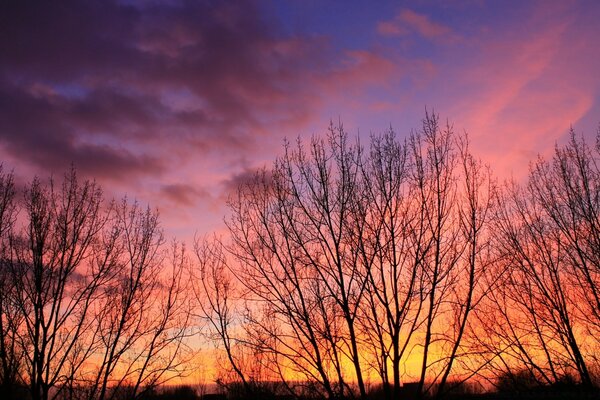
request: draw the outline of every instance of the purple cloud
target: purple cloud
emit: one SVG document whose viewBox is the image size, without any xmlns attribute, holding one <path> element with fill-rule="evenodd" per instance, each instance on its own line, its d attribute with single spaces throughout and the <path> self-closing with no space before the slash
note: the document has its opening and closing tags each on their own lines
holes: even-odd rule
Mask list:
<svg viewBox="0 0 600 400">
<path fill-rule="evenodd" d="M 315 103 L 308 86 L 320 64 L 325 62 L 322 44 L 318 39 L 287 37 L 273 24 L 263 18 L 253 2 L 191 2 L 136 5 L 102 1 L 53 3 L 40 1 L 35 3 L 13 2 L 2 7 L 0 20 L 4 33 L 0 38 L 0 142 L 5 151 L 43 169 L 61 168 L 64 164 L 74 162 L 87 173 L 108 176 L 119 170 L 118 177 L 140 173 L 155 174 L 161 172 L 169 156 L 165 147 L 191 147 L 201 154 L 222 150 L 248 152 L 255 144 L 253 133 L 261 128 L 266 117 L 290 124 L 303 120 Z"/>
</svg>

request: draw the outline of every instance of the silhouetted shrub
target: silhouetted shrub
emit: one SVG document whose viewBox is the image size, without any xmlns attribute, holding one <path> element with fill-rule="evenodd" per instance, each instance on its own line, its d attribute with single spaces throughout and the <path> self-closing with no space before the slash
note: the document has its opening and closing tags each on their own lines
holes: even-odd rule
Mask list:
<svg viewBox="0 0 600 400">
<path fill-rule="evenodd" d="M 378 384 L 380 385 L 373 385 L 368 392 L 368 399 L 371 400 L 382 400 L 386 398 L 386 394 L 385 389 L 383 384 Z M 390 390 L 392 390 L 391 387 Z"/>
<path fill-rule="evenodd" d="M 323 393 L 322 387 L 317 383 L 313 381 L 307 381 L 305 382 L 298 382 L 293 385 L 292 389 L 297 396 L 301 399 L 306 400 L 319 400 L 325 397 Z"/>
<path fill-rule="evenodd" d="M 448 380 L 443 391 L 442 396 L 449 398 L 459 398 L 468 397 L 480 394 L 482 394 L 484 391 L 480 384 L 476 382 L 472 382 L 458 381 Z M 432 392 L 437 393 L 438 392 L 438 388 L 434 387 Z"/>
<path fill-rule="evenodd" d="M 529 391 L 540 386 L 540 380 L 534 375 L 532 371 L 526 369 L 522 369 L 515 372 L 509 371 L 503 374 L 497 378 L 496 386 L 498 392 L 516 392 Z"/>
<path fill-rule="evenodd" d="M 182 385 L 180 386 L 164 387 L 160 389 L 147 394 L 144 398 L 146 400 L 195 400 L 199 399 L 199 398 L 194 388 L 188 385 Z"/>
<path fill-rule="evenodd" d="M 418 389 L 419 383 L 417 382 L 405 382 L 407 383 L 403 383 L 402 387 L 400 389 L 400 397 L 403 399 L 416 399 L 418 396 Z"/>
<path fill-rule="evenodd" d="M 209 394 L 206 394 L 202 396 L 201 395 L 201 400 L 226 400 L 226 395 L 221 393 L 213 393 Z"/>
<path fill-rule="evenodd" d="M 515 372 L 508 372 L 498 378 L 496 385 L 498 393 L 516 393 L 520 392 L 537 393 L 550 393 L 554 394 L 561 393 L 570 394 L 582 392 L 590 392 L 593 388 L 581 384 L 574 376 L 567 374 L 560 377 L 556 382 L 550 383 L 545 383 L 531 371 L 523 369 Z"/>
<path fill-rule="evenodd" d="M 126 400 L 130 399 L 134 397 L 134 391 L 133 386 L 127 385 L 125 385 L 110 389 L 111 395 L 110 397 L 116 400 Z M 150 396 L 150 393 L 146 394 Z"/>
<path fill-rule="evenodd" d="M 571 375 L 567 375 L 562 377 L 556 382 L 549 386 L 551 390 L 556 391 L 569 391 L 576 390 L 581 387 L 580 383 Z"/>
<path fill-rule="evenodd" d="M 222 382 L 218 384 L 225 390 L 227 399 L 232 400 L 279 400 L 283 396 L 288 394 L 280 382 L 254 381 L 249 381 L 247 386 L 245 386 L 240 382 L 234 382 L 224 383 Z"/>
<path fill-rule="evenodd" d="M 31 398 L 28 387 L 22 384 L 16 383 L 9 384 L 5 383 L 6 384 L 0 384 L 0 399 L 5 400 L 26 400 Z"/>
</svg>

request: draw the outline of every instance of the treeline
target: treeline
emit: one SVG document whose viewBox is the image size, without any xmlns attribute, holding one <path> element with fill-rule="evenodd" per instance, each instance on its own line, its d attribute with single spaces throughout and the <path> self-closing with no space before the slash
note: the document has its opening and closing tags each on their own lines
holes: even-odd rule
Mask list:
<svg viewBox="0 0 600 400">
<path fill-rule="evenodd" d="M 36 178 L 17 196 L 12 173 L 0 172 L 0 398 L 23 398 L 27 392 L 32 399 L 87 399 L 136 398 L 187 368 L 184 341 L 191 329 L 191 302 L 185 298 L 185 257 L 182 244 L 165 243 L 156 212 L 125 200 L 105 202 L 100 187 L 93 181 L 81 182 L 72 169 L 57 186 L 54 181 L 43 182 Z"/>
<path fill-rule="evenodd" d="M 481 388 L 574 384 L 589 388 L 599 383 L 600 321 L 600 171 L 597 164 L 599 147 L 590 147 L 572 132 L 566 145 L 557 147 L 551 160 L 536 159 L 526 182 L 498 184 L 489 168 L 471 154 L 467 136 L 455 133 L 450 125 L 440 126 L 438 116 L 426 115 L 421 129 L 402 140 L 391 131 L 371 137 L 366 146 L 351 137 L 339 126 L 332 126 L 327 137 L 285 145 L 283 155 L 241 187 L 230 200 L 231 215 L 227 222 L 231 238 L 220 246 L 205 247 L 201 280 L 209 295 L 203 310 L 228 358 L 233 376 L 251 394 L 262 381 L 280 382 L 287 392 L 328 398 L 367 397 L 376 387 L 387 399 L 404 397 L 402 383 L 410 381 L 417 396 L 445 396 L 478 382 Z"/>
<path fill-rule="evenodd" d="M 191 256 L 181 244 L 164 240 L 156 212 L 127 201 L 106 201 L 95 181 L 80 182 L 72 170 L 59 185 L 35 179 L 17 194 L 12 173 L 0 172 L 0 388 L 6 394 L 26 386 L 32 399 L 135 399 L 156 394 L 155 388 L 175 377 L 190 375 L 200 362 L 212 365 L 215 359 L 193 360 L 192 342 L 213 343 L 217 349 L 217 381 L 233 395 L 258 398 L 275 394 L 296 397 L 367 399 L 377 393 L 387 399 L 406 397 L 408 388 L 417 396 L 445 396 L 479 386 L 484 389 L 571 383 L 587 388 L 598 385 L 600 359 L 600 170 L 597 162 L 600 149 L 571 134 L 567 145 L 557 147 L 551 160 L 536 159 L 525 183 L 497 183 L 488 167 L 470 153 L 468 138 L 439 123 L 438 116 L 426 114 L 421 129 L 402 140 L 391 131 L 370 137 L 366 145 L 348 135 L 341 126 L 331 126 L 327 137 L 285 144 L 282 156 L 239 187 L 229 200 L 228 237 L 197 240 Z"/>
</svg>

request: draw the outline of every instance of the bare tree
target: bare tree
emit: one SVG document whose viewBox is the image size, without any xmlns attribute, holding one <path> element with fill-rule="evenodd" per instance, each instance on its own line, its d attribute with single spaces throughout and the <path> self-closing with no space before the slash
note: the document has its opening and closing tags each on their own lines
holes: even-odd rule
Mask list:
<svg viewBox="0 0 600 400">
<path fill-rule="evenodd" d="M 420 294 L 426 296 L 422 363 L 417 393 L 423 393 L 430 363 L 430 347 L 438 340 L 434 324 L 443 310 L 442 308 L 450 292 L 453 268 L 461 256 L 461 248 L 458 243 L 457 222 L 453 208 L 456 201 L 456 192 L 454 170 L 456 163 L 456 154 L 452 139 L 452 132 L 448 126 L 444 131 L 439 128 L 438 117 L 427 115 L 423 122 L 422 135 L 413 136 L 411 145 L 415 160 L 416 168 L 414 174 L 418 184 L 419 196 L 423 202 L 426 221 L 426 233 L 431 246 L 422 261 Z"/>
<path fill-rule="evenodd" d="M 108 216 L 102 209 L 102 193 L 97 184 L 91 181 L 79 182 L 73 169 L 65 177 L 61 187 L 57 190 L 52 180 L 47 186 L 36 178 L 25 190 L 24 205 L 28 224 L 16 241 L 13 249 L 15 258 L 11 263 L 11 275 L 15 285 L 15 301 L 23 318 L 24 329 L 19 330 L 19 344 L 26 353 L 25 366 L 33 399 L 48 399 L 51 387 L 62 387 L 69 356 L 77 344 L 85 340 L 90 308 L 103 277 L 106 266 L 101 266 L 101 271 L 94 271 L 88 262 L 94 249 L 94 238 L 103 228 Z"/>
<path fill-rule="evenodd" d="M 258 309 L 266 309 L 267 320 L 256 318 L 252 321 L 266 332 L 270 326 L 283 326 L 282 330 L 267 334 L 278 344 L 277 352 L 308 379 L 318 381 L 329 397 L 343 396 L 345 391 L 350 390 L 342 365 L 345 359 L 351 363 L 359 394 L 366 397 L 356 321 L 360 304 L 363 300 L 367 274 L 358 272 L 360 265 L 356 248 L 352 245 L 350 229 L 360 216 L 356 214 L 359 147 L 350 145 L 344 129 L 331 127 L 327 142 L 317 139 L 313 139 L 307 152 L 300 142 L 296 150 L 286 146 L 285 155 L 276 162 L 272 171 L 261 173 L 254 182 L 242 188 L 230 202 L 233 216 L 227 223 L 234 241 L 231 250 L 241 264 L 240 279 Z"/>
<path fill-rule="evenodd" d="M 251 395 L 252 391 L 251 385 L 236 354 L 236 347 L 237 343 L 232 330 L 236 320 L 241 314 L 234 309 L 235 295 L 234 281 L 230 275 L 225 258 L 226 256 L 221 243 L 216 239 L 210 240 L 196 238 L 194 249 L 198 264 L 192 271 L 194 293 L 199 306 L 200 317 L 203 322 L 209 326 L 207 337 L 218 346 L 222 345 L 228 361 L 236 376 L 240 380 L 247 395 Z"/>
<path fill-rule="evenodd" d="M 490 364 L 499 374 L 514 376 L 519 368 L 525 368 L 532 378 L 544 384 L 551 384 L 575 376 L 583 385 L 592 386 L 592 378 L 589 363 L 594 360 L 598 319 L 597 314 L 598 269 L 595 263 L 596 251 L 598 198 L 600 179 L 593 151 L 571 131 L 569 142 L 563 147 L 557 146 L 551 163 L 540 158 L 533 165 L 526 185 L 512 184 L 505 189 L 494 228 L 496 232 L 495 245 L 499 257 L 496 262 L 502 284 L 490 295 L 494 302 L 493 320 L 482 318 L 495 338 L 489 338 L 487 346 L 492 355 Z"/>
<path fill-rule="evenodd" d="M 22 319 L 15 301 L 15 286 L 12 281 L 10 273 L 11 251 L 11 244 L 18 208 L 15 202 L 15 191 L 13 174 L 4 172 L 0 164 L 0 364 L 0 397 L 12 398 L 16 385 L 22 383 L 21 371 L 24 354 L 18 346 L 18 331 Z"/>
<path fill-rule="evenodd" d="M 441 394 L 458 359 L 467 359 L 468 353 L 462 342 L 469 325 L 470 314 L 488 291 L 481 276 L 490 263 L 488 226 L 493 187 L 489 172 L 470 154 L 466 137 L 455 135 L 451 127 L 440 128 L 436 114 L 426 114 L 421 132 L 412 136 L 409 142 L 400 142 L 392 132 L 372 137 L 368 154 L 358 143 L 352 145 L 341 127 L 331 128 L 326 141 L 313 138 L 307 151 L 300 140 L 296 149 L 286 145 L 284 154 L 270 170 L 264 170 L 251 182 L 241 187 L 230 202 L 233 215 L 228 224 L 233 242 L 229 249 L 239 264 L 236 274 L 251 306 L 247 318 L 250 335 L 247 339 L 272 355 L 272 365 L 301 373 L 308 380 L 318 382 L 328 397 L 353 395 L 353 380 L 361 398 L 367 395 L 363 376 L 376 370 L 388 398 L 400 396 L 401 367 L 414 349 L 420 349 L 422 356 L 418 389 L 420 393 L 431 392 L 435 384 Z M 346 374 L 348 362 L 355 376 Z M 439 356 L 431 357 L 432 347 Z"/>
<path fill-rule="evenodd" d="M 290 201 L 286 200 L 290 189 L 286 186 L 284 171 L 280 171 L 283 175 L 271 176 L 264 172 L 257 176 L 255 181 L 240 189 L 237 196 L 230 201 L 235 215 L 229 222 L 234 243 L 231 251 L 240 263 L 240 283 L 244 286 L 246 301 L 257 309 L 267 311 L 267 319 L 264 321 L 254 316 L 251 322 L 256 324 L 255 331 L 263 331 L 259 336 L 269 336 L 273 341 L 265 342 L 262 346 L 269 344 L 273 353 L 277 353 L 289 363 L 289 367 L 309 381 L 317 381 L 329 398 L 336 397 L 335 389 L 327 367 L 325 344 L 315 327 L 318 316 L 315 295 L 311 290 L 310 282 L 317 274 L 296 258 L 301 254 L 301 243 L 297 243 L 287 232 L 296 206 Z M 287 203 L 289 207 L 282 207 Z"/>
<path fill-rule="evenodd" d="M 0 347 L 1 375 L 3 390 L 13 383 L 28 383 L 32 399 L 66 398 L 105 398 L 115 396 L 127 384 L 130 398 L 137 398 L 145 391 L 180 375 L 185 371 L 186 351 L 184 339 L 189 335 L 192 303 L 186 293 L 188 260 L 184 247 L 174 242 L 169 249 L 164 248 L 157 212 L 141 211 L 137 205 L 129 206 L 125 200 L 119 204 L 104 202 L 101 189 L 95 182 L 78 180 L 75 170 L 71 168 L 58 188 L 52 179 L 47 184 L 36 178 L 24 189 L 23 214 L 24 227 L 13 230 L 17 210 L 12 174 L 0 174 L 0 243 L 1 247 L 0 294 Z"/>
<path fill-rule="evenodd" d="M 393 132 L 389 131 L 385 135 L 372 137 L 369 156 L 361 166 L 363 199 L 360 203 L 364 211 L 364 223 L 356 227 L 356 245 L 360 252 L 362 262 L 366 267 L 362 269 L 368 274 L 365 305 L 361 310 L 359 321 L 366 341 L 366 348 L 375 354 L 376 364 L 387 398 L 399 398 L 401 383 L 401 365 L 412 337 L 419 327 L 422 304 L 418 291 L 418 280 L 420 267 L 429 244 L 425 235 L 425 215 L 422 201 L 413 199 L 412 194 L 416 186 L 412 179 L 413 165 L 408 146 L 398 140 Z M 388 369 L 391 362 L 391 375 Z"/>
<path fill-rule="evenodd" d="M 600 333 L 600 260 L 597 249 L 600 244 L 599 214 L 600 210 L 600 169 L 598 165 L 598 156 L 600 152 L 600 129 L 598 133 L 596 147 L 592 148 L 581 138 L 577 138 L 575 132 L 571 129 L 568 143 L 562 147 L 557 147 L 551 164 L 540 161 L 532 172 L 530 182 L 534 195 L 556 231 L 553 238 L 555 242 L 560 241 L 565 249 L 566 277 L 575 277 L 567 282 L 577 289 L 579 301 L 575 305 L 578 310 L 577 315 L 582 321 L 591 337 L 597 337 Z"/>
<path fill-rule="evenodd" d="M 472 359 L 476 354 L 472 354 L 463 343 L 463 338 L 469 333 L 470 315 L 486 298 L 495 287 L 495 281 L 486 281 L 485 274 L 492 266 L 495 261 L 491 246 L 491 221 L 495 209 L 497 189 L 489 169 L 472 155 L 469 148 L 468 136 L 460 136 L 458 140 L 460 170 L 458 194 L 458 220 L 460 231 L 460 240 L 467 245 L 458 266 L 459 272 L 458 282 L 452 288 L 454 300 L 453 308 L 454 316 L 453 327 L 449 341 L 451 348 L 437 389 L 438 395 L 443 395 L 455 361 L 461 361 L 466 358 L 468 363 L 472 363 Z M 461 384 L 479 371 L 482 365 L 477 365 L 469 367 L 465 366 L 464 371 L 472 371 L 456 382 Z M 459 351 L 463 347 L 463 357 L 459 359 Z"/>
<path fill-rule="evenodd" d="M 143 210 L 135 203 L 131 206 L 124 199 L 115 209 L 113 224 L 104 241 L 104 248 L 111 251 L 104 256 L 111 263 L 111 277 L 102 287 L 103 295 L 96 305 L 94 341 L 96 369 L 88 383 L 90 390 L 87 397 L 91 399 L 113 399 L 123 388 L 128 388 L 128 398 L 136 399 L 149 390 L 185 372 L 184 339 L 190 335 L 191 304 L 188 299 L 186 289 L 188 281 L 184 273 L 189 270 L 185 248 L 173 242 L 169 253 L 163 249 L 164 241 L 159 225 L 158 213 L 149 209 Z"/>
</svg>

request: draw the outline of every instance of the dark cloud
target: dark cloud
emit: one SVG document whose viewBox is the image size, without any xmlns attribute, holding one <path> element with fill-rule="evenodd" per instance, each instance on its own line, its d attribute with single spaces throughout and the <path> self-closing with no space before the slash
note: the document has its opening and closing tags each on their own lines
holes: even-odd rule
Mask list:
<svg viewBox="0 0 600 400">
<path fill-rule="evenodd" d="M 245 190 L 252 187 L 256 184 L 261 186 L 265 185 L 270 186 L 272 182 L 272 174 L 270 169 L 265 167 L 261 168 L 247 167 L 237 173 L 233 174 L 230 178 L 226 179 L 221 182 L 222 192 L 222 197 L 225 201 L 240 190 Z"/>
<path fill-rule="evenodd" d="M 136 117 L 134 104 L 120 104 L 128 101 L 108 101 L 112 105 L 106 110 L 102 110 L 102 94 L 98 100 L 92 96 L 84 103 L 71 101 L 51 95 L 41 95 L 17 90 L 8 92 L 2 88 L 0 94 L 0 139 L 5 150 L 23 162 L 36 165 L 44 170 L 54 172 L 64 170 L 72 163 L 82 172 L 96 177 L 122 181 L 128 177 L 143 174 L 157 174 L 164 170 L 163 162 L 156 156 L 145 154 L 137 154 L 132 150 L 113 142 L 103 143 L 99 141 L 94 142 L 92 133 L 98 133 L 104 130 L 110 130 L 113 124 L 118 124 L 121 115 L 127 114 L 127 120 Z M 96 107 L 92 106 L 94 102 L 98 103 Z M 86 110 L 90 106 L 94 111 Z M 85 116 L 89 112 L 94 116 Z M 102 113 L 107 118 L 101 118 Z"/>
<path fill-rule="evenodd" d="M 171 201 L 180 205 L 187 206 L 193 206 L 200 200 L 209 198 L 210 196 L 207 192 L 190 185 L 178 183 L 179 184 L 173 184 L 163 185 L 160 192 L 167 197 Z"/>
<path fill-rule="evenodd" d="M 110 76 L 115 69 L 121 70 L 125 65 L 134 70 L 142 61 L 140 52 L 131 46 L 136 26 L 140 19 L 140 12 L 132 7 L 126 7 L 110 1 L 84 1 L 70 0 L 58 2 L 9 0 L 3 3 L 0 19 L 3 34 L 0 38 L 0 54 L 3 70 L 14 77 L 16 71 L 22 80 L 37 79 L 56 83 L 78 81 L 86 77 Z"/>
<path fill-rule="evenodd" d="M 121 3 L 117 1 L 70 1 L 57 2 L 8 1 L 0 7 L 0 145 L 13 156 L 42 168 L 58 168 L 73 161 L 78 168 L 92 174 L 107 176 L 118 173 L 120 178 L 139 173 L 158 174 L 164 169 L 165 146 L 192 146 L 199 151 L 247 151 L 255 144 L 252 132 L 259 129 L 265 118 L 282 121 L 302 120 L 316 102 L 308 100 L 318 96 L 307 88 L 326 61 L 325 48 L 320 40 L 285 36 L 273 21 L 266 20 L 256 4 L 250 1 L 231 2 L 189 1 L 166 3 Z"/>
</svg>

